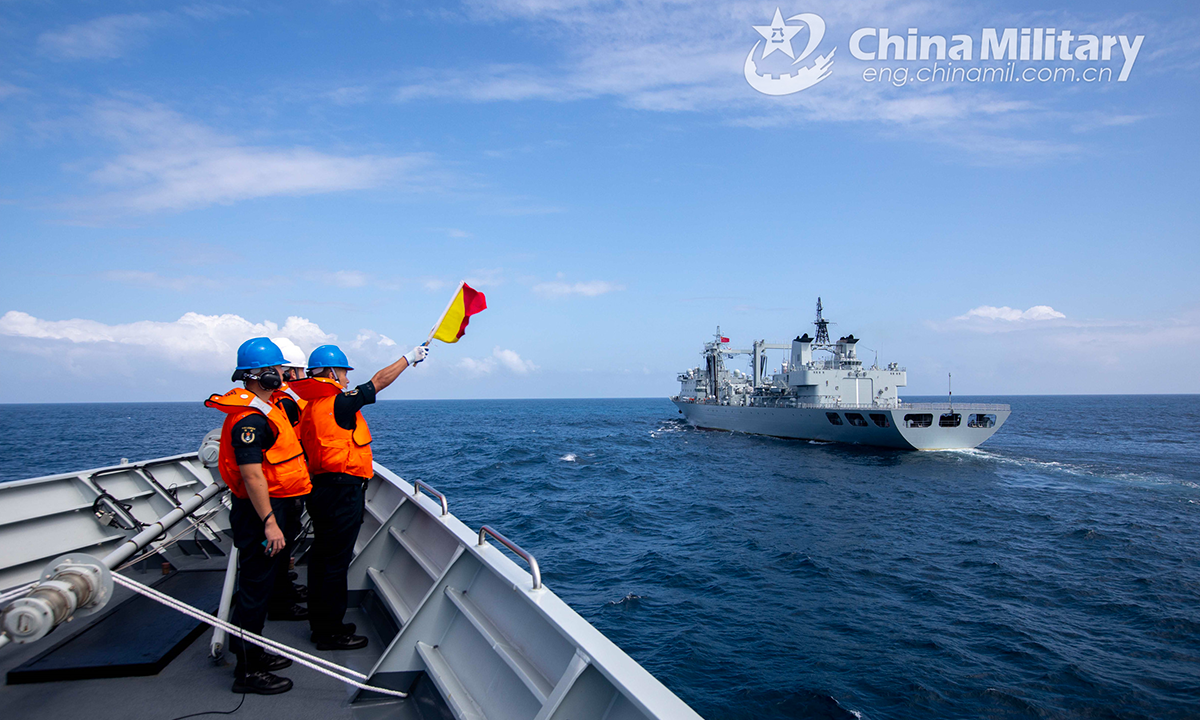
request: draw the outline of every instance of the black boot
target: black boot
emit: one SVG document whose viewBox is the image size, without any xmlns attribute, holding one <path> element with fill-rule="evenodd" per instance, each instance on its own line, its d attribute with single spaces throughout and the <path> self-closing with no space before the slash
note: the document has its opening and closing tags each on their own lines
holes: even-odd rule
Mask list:
<svg viewBox="0 0 1200 720">
<path fill-rule="evenodd" d="M 268 619 L 276 621 L 286 621 L 307 620 L 309 617 L 309 611 L 306 607 L 297 604 L 293 604 L 289 607 L 268 609 Z"/>
<path fill-rule="evenodd" d="M 290 667 L 294 663 L 291 659 L 283 656 L 274 654 L 264 651 L 259 662 L 259 666 L 264 670 L 268 672 L 273 672 Z"/>
<path fill-rule="evenodd" d="M 306 585 L 296 583 L 292 583 L 292 595 L 295 602 L 300 603 L 305 603 L 308 599 L 308 589 Z"/>
<path fill-rule="evenodd" d="M 350 650 L 366 647 L 368 643 L 367 637 L 346 633 L 312 633 L 311 640 L 315 643 L 318 650 Z"/>
<path fill-rule="evenodd" d="M 265 670 L 236 674 L 232 689 L 233 693 L 245 693 L 267 695 L 279 694 L 289 691 L 293 686 L 293 682 L 289 679 L 277 676 Z"/>
</svg>

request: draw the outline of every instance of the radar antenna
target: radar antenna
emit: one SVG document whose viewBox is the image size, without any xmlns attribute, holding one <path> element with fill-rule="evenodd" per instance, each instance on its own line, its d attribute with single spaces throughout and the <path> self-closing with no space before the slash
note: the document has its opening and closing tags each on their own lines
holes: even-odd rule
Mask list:
<svg viewBox="0 0 1200 720">
<path fill-rule="evenodd" d="M 818 346 L 831 344 L 827 328 L 830 322 L 822 317 L 822 305 L 821 298 L 818 296 L 817 304 L 815 326 L 816 324 L 816 336 L 813 344 Z"/>
</svg>

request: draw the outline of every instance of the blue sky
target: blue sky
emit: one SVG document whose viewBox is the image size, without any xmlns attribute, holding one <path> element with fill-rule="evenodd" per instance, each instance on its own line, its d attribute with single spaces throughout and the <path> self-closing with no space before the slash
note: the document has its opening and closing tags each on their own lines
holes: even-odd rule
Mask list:
<svg viewBox="0 0 1200 720">
<path fill-rule="evenodd" d="M 430 360 L 388 391 L 391 398 L 655 396 L 670 394 L 716 325 L 737 342 L 784 341 L 809 328 L 818 294 L 839 333 L 862 337 L 861 353 L 909 367 L 909 394 L 941 394 L 949 371 L 960 394 L 1200 392 L 1197 374 L 1165 372 L 1200 352 L 1197 132 L 1200 13 L 1194 3 L 807 2 L 594 3 L 578 0 L 445 4 L 361 2 L 263 4 L 64 3 L 0 2 L 0 354 L 0 402 L 193 399 L 226 389 L 236 343 L 256 333 L 288 337 L 303 349 L 336 340 L 357 364 L 359 381 L 424 338 L 460 279 L 488 294 L 489 306 L 458 345 L 436 345 Z M 1145 38 L 1127 82 L 870 84 L 863 69 L 932 64 L 856 61 L 847 48 L 851 32 L 863 27 L 980 38 L 981 28 L 1044 27 Z M 741 67 L 778 5 L 785 16 L 816 12 L 827 24 L 818 54 L 835 49 L 830 77 L 797 94 L 772 98 L 749 87 Z M 1110 62 L 1024 62 L 1020 67 L 1122 67 L 1119 46 Z"/>
</svg>

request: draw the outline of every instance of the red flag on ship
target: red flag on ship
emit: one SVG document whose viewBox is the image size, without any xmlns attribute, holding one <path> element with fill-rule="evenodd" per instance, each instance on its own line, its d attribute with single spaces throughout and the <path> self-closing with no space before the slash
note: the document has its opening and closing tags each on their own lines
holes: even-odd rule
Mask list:
<svg viewBox="0 0 1200 720">
<path fill-rule="evenodd" d="M 721 342 L 726 343 L 730 342 L 730 339 L 727 337 L 722 336 L 721 338 Z"/>
</svg>

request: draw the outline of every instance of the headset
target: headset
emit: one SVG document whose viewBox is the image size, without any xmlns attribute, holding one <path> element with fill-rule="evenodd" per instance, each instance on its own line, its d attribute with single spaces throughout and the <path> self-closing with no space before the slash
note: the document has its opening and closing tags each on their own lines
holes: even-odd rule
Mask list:
<svg viewBox="0 0 1200 720">
<path fill-rule="evenodd" d="M 256 380 L 265 390 L 276 390 L 282 387 L 283 381 L 281 375 L 274 367 L 261 370 L 258 374 L 248 371 L 244 371 L 243 377 L 246 379 Z"/>
</svg>

